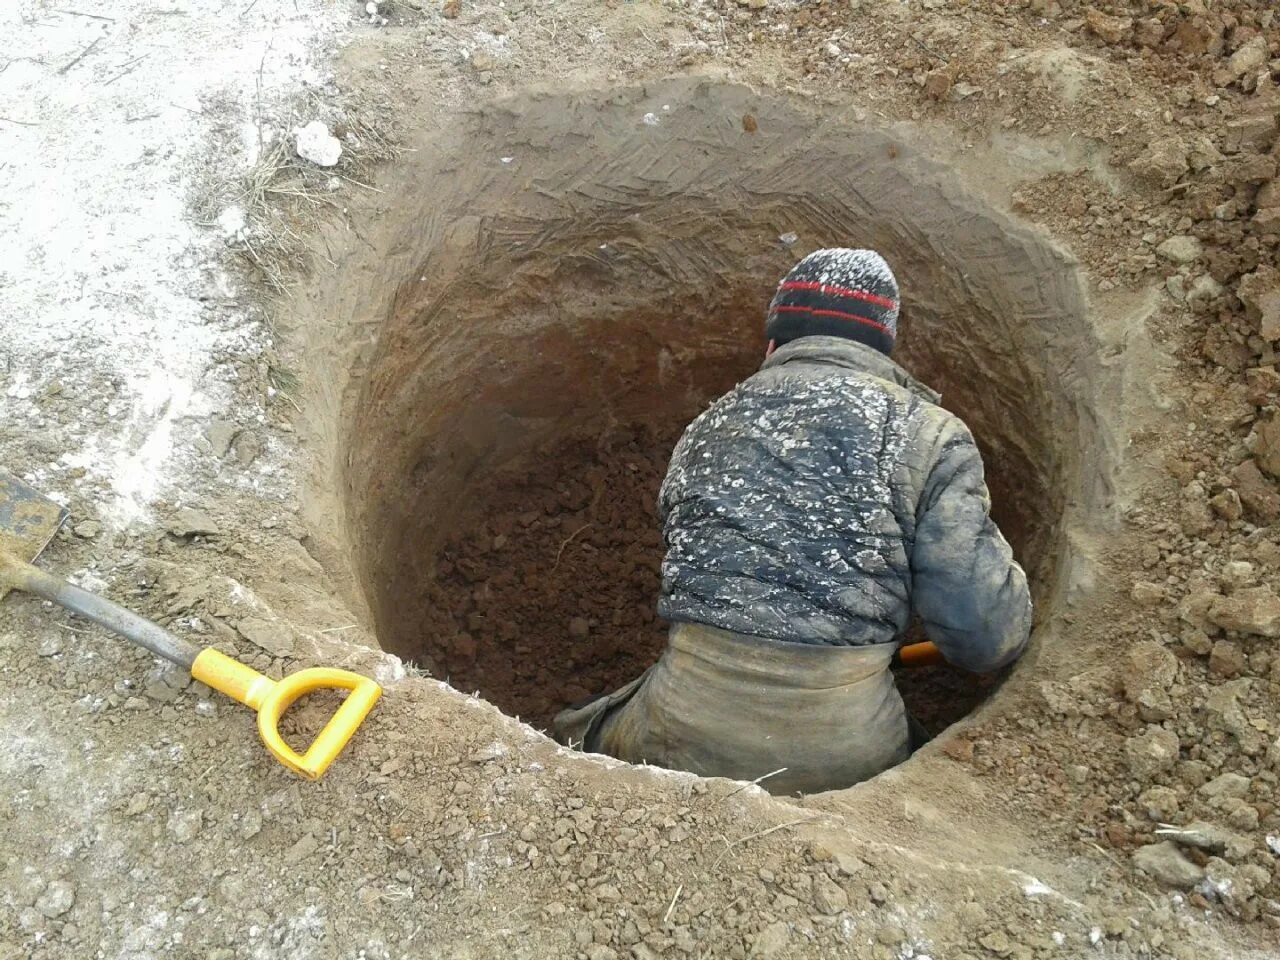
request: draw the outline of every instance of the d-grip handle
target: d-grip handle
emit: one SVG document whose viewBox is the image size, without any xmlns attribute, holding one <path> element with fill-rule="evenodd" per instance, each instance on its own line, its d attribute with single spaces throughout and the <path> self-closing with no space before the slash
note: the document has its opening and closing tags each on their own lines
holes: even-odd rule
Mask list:
<svg viewBox="0 0 1280 960">
<path fill-rule="evenodd" d="M 256 710 L 259 733 L 267 749 L 284 765 L 299 774 L 313 780 L 318 779 L 336 759 L 381 696 L 382 688 L 371 679 L 348 671 L 331 668 L 307 668 L 276 682 L 214 649 L 205 649 L 197 657 L 190 670 L 194 678 Z M 278 728 L 280 717 L 298 698 L 320 689 L 347 689 L 349 694 L 304 754 L 296 753 L 281 737 Z"/>
</svg>

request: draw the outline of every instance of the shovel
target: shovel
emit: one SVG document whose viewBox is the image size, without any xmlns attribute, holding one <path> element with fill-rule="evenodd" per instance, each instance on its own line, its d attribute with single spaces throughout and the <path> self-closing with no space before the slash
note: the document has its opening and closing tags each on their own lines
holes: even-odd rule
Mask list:
<svg viewBox="0 0 1280 960">
<path fill-rule="evenodd" d="M 201 648 L 166 631 L 158 625 L 114 603 L 82 589 L 29 563 L 37 558 L 69 516 L 67 510 L 16 479 L 0 472 L 0 601 L 11 588 L 43 598 L 92 621 L 190 672 L 193 678 L 256 710 L 259 734 L 268 750 L 285 766 L 308 779 L 318 779 L 335 760 L 382 694 L 381 687 L 373 680 L 345 670 L 328 668 L 306 668 L 277 682 L 212 648 Z M 298 698 L 322 688 L 351 691 L 304 754 L 297 753 L 282 739 L 277 726 L 282 715 Z"/>
</svg>

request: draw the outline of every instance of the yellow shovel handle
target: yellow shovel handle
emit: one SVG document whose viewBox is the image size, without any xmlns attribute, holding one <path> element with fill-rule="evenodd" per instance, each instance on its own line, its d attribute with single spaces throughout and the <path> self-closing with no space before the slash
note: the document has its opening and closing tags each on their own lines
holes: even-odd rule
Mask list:
<svg viewBox="0 0 1280 960">
<path fill-rule="evenodd" d="M 259 733 L 268 750 L 286 767 L 310 779 L 318 779 L 336 759 L 380 697 L 383 689 L 373 680 L 348 671 L 331 668 L 306 668 L 277 682 L 212 648 L 202 650 L 192 665 L 191 674 L 196 679 L 257 711 Z M 278 730 L 279 718 L 298 698 L 320 689 L 347 689 L 350 693 L 304 754 L 299 754 L 286 744 Z"/>
</svg>

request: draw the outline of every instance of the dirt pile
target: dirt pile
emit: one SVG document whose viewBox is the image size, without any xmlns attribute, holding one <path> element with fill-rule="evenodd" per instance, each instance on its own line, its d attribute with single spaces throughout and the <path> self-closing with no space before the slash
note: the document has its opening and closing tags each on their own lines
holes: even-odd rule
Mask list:
<svg viewBox="0 0 1280 960">
<path fill-rule="evenodd" d="M 638 427 L 599 436 L 582 435 L 537 452 L 531 459 L 486 478 L 472 492 L 473 512 L 459 521 L 439 555 L 436 580 L 429 585 L 422 632 L 431 672 L 463 691 L 476 691 L 511 714 L 546 729 L 555 712 L 572 702 L 632 680 L 656 660 L 665 643 L 665 628 L 655 615 L 662 552 L 656 502 L 669 451 L 677 438 L 670 429 Z"/>
</svg>

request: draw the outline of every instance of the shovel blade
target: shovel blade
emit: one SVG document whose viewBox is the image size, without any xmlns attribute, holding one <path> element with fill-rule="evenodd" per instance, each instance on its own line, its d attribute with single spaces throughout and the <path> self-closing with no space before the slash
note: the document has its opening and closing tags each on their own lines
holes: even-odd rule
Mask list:
<svg viewBox="0 0 1280 960">
<path fill-rule="evenodd" d="M 27 562 L 34 562 L 69 516 L 68 510 L 11 475 L 0 471 L 0 552 Z M 0 581 L 0 600 L 9 589 Z"/>
</svg>

